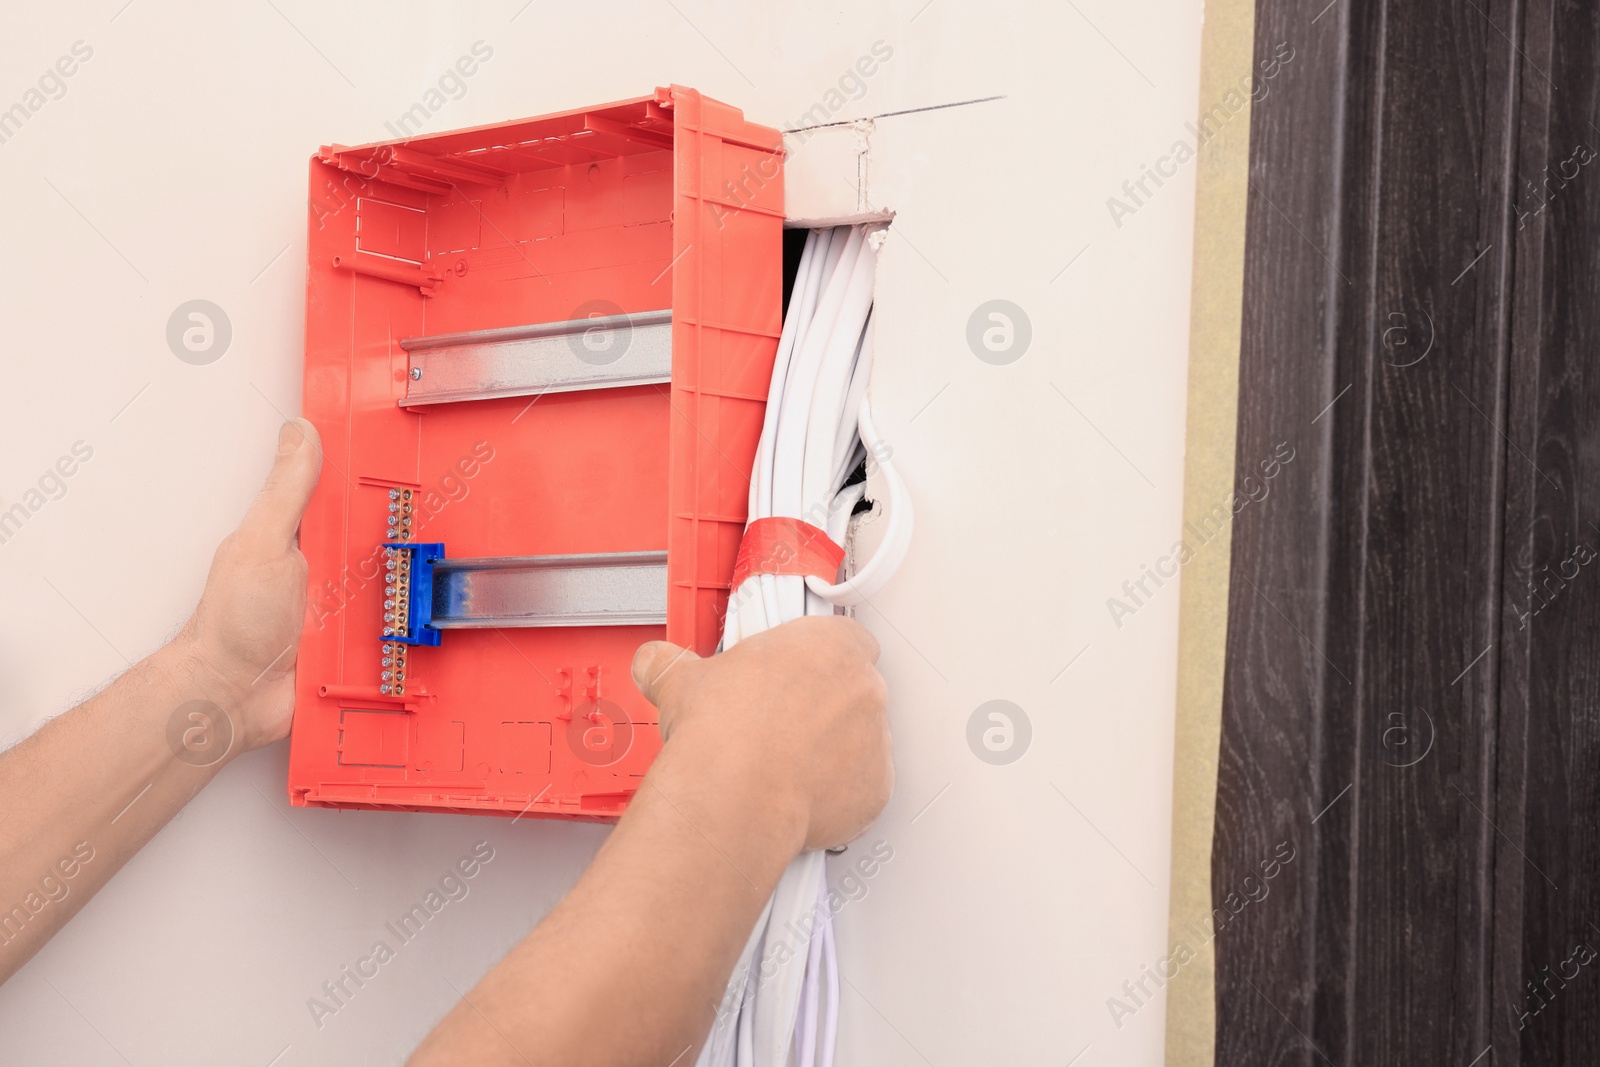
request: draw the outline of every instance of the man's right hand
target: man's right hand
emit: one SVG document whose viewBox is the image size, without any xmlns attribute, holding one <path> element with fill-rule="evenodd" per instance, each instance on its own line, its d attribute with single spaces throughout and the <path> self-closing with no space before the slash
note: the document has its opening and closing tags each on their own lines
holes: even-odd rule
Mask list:
<svg viewBox="0 0 1600 1067">
<path fill-rule="evenodd" d="M 642 693 L 660 709 L 660 729 L 675 763 L 692 763 L 697 779 L 729 791 L 729 803 L 757 804 L 778 825 L 793 833 L 797 851 L 837 846 L 861 834 L 887 803 L 893 783 L 885 683 L 875 668 L 880 646 L 870 632 L 846 617 L 802 617 L 742 641 L 732 649 L 707 660 L 665 641 L 646 643 L 637 653 L 631 670 Z"/>
<path fill-rule="evenodd" d="M 875 669 L 878 644 L 862 627 L 843 617 L 807 617 L 758 634 L 707 660 L 666 642 L 650 642 L 637 652 L 632 671 L 641 692 L 658 706 L 665 744 L 621 819 L 575 887 L 449 1014 L 415 1053 L 413 1067 L 442 1067 L 461 1063 L 523 1065 L 533 1062 L 560 1064 L 692 1063 L 753 927 L 796 853 L 844 843 L 864 830 L 888 800 L 893 780 L 884 682 Z"/>
</svg>

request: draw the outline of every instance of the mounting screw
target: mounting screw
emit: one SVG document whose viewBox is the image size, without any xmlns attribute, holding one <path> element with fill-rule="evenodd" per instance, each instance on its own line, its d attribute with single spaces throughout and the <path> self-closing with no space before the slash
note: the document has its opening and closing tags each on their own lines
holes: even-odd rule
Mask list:
<svg viewBox="0 0 1600 1067">
<path fill-rule="evenodd" d="M 420 380 L 423 375 L 423 370 L 419 367 L 413 367 L 410 371 L 410 376 L 412 380 Z"/>
</svg>

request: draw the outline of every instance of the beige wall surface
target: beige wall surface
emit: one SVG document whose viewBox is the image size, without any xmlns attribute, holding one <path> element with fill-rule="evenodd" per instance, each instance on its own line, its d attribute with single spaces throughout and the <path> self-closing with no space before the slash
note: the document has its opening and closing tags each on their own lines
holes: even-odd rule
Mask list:
<svg viewBox="0 0 1600 1067">
<path fill-rule="evenodd" d="M 1146 577 L 1175 541 L 1199 476 L 1184 464 L 1185 421 L 1223 417 L 1190 397 L 1191 293 L 1199 359 L 1213 294 L 1196 289 L 1195 187 L 1216 160 L 1191 131 L 1201 101 L 1201 2 L 890 0 L 830 4 L 712 0 L 164 4 L 157 2 L 17 6 L 6 18 L 0 110 L 21 99 L 78 40 L 93 52 L 0 146 L 0 286 L 7 390 L 0 397 L 0 509 L 24 499 L 46 469 L 81 440 L 94 454 L 0 549 L 0 744 L 19 738 L 171 635 L 197 597 L 214 544 L 232 528 L 265 472 L 278 421 L 300 408 L 307 158 L 321 143 L 375 141 L 420 101 L 430 132 L 593 104 L 684 83 L 782 128 L 824 125 L 789 137 L 789 213 L 812 218 L 886 210 L 896 213 L 879 271 L 874 413 L 917 504 L 917 532 L 902 574 L 860 617 L 880 638 L 896 739 L 897 794 L 868 837 L 894 851 L 838 916 L 844 986 L 841 1065 L 1159 1064 L 1165 1052 L 1167 992 L 1143 977 L 1170 953 L 1169 916 L 1187 915 L 1199 829 L 1189 733 L 1180 741 L 1179 844 L 1174 848 L 1174 711 L 1179 695 L 1179 616 L 1197 618 L 1182 590 L 1226 558 L 1216 549 L 1172 579 Z M 0 993 L 1 1060 L 98 1064 L 396 1064 L 464 990 L 570 886 L 608 832 L 600 826 L 288 808 L 282 745 L 237 760 Z M 332 1016 L 315 1020 L 307 1004 L 481 839 L 496 850 L 466 898 L 451 905 Z M 178 360 L 164 338 L 169 315 L 192 298 L 218 303 L 234 329 L 225 357 L 203 367 Z M 459 89 L 433 96 L 455 60 L 481 40 L 493 53 Z M 1232 117 L 1221 143 L 1242 142 L 1247 117 Z M 1010 728 L 988 738 L 996 700 Z M 851 854 L 829 862 L 838 885 Z"/>
</svg>

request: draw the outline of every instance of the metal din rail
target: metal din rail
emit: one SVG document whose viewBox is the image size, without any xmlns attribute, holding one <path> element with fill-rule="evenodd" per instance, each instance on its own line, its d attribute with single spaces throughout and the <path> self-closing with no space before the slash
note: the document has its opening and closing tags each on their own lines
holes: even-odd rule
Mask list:
<svg viewBox="0 0 1600 1067">
<path fill-rule="evenodd" d="M 431 626 L 438 629 L 506 627 L 638 625 L 665 625 L 667 602 L 667 554 L 663 551 L 438 560 L 433 569 Z"/>
<path fill-rule="evenodd" d="M 406 396 L 398 402 L 403 407 L 569 391 L 622 387 L 669 382 L 671 371 L 671 310 L 630 313 L 550 323 L 401 339 L 400 344 L 410 357 Z"/>
</svg>

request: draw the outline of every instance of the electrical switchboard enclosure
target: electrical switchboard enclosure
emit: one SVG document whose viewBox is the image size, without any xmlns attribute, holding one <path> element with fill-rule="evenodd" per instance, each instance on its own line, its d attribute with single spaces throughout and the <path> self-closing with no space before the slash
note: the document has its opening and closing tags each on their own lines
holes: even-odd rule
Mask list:
<svg viewBox="0 0 1600 1067">
<path fill-rule="evenodd" d="M 783 194 L 780 132 L 744 121 L 741 111 L 677 85 L 644 97 L 525 120 L 354 147 L 326 146 L 311 160 L 304 409 L 323 439 L 323 475 L 300 529 L 311 578 L 305 633 L 299 649 L 288 786 L 293 805 L 610 820 L 621 814 L 660 745 L 654 710 L 631 681 L 630 660 L 642 641 L 663 637 L 708 655 L 716 646 L 747 509 L 748 484 L 781 325 Z"/>
</svg>

